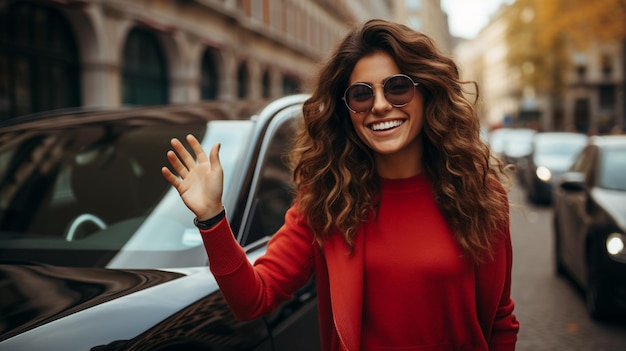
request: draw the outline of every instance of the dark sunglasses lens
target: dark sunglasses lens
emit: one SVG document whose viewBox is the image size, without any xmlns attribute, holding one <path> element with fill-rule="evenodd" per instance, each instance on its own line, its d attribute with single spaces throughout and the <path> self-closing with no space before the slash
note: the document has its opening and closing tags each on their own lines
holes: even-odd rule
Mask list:
<svg viewBox="0 0 626 351">
<path fill-rule="evenodd" d="M 396 106 L 408 104 L 413 98 L 414 94 L 414 84 L 408 77 L 404 76 L 394 76 L 385 82 L 384 91 L 386 98 L 391 104 Z"/>
<path fill-rule="evenodd" d="M 372 89 L 368 86 L 363 84 L 355 84 L 348 89 L 346 93 L 346 99 L 349 107 L 354 111 L 359 112 L 363 112 L 367 111 L 372 108 L 373 98 L 373 93 Z"/>
</svg>

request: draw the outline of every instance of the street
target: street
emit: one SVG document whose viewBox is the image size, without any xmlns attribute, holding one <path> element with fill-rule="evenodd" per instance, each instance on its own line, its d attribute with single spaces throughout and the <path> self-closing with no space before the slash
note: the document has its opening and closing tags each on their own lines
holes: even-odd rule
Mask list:
<svg viewBox="0 0 626 351">
<path fill-rule="evenodd" d="M 524 192 L 517 184 L 509 194 L 511 204 L 511 233 L 514 256 L 512 286 L 512 294 L 516 304 L 515 312 L 520 322 L 520 331 L 518 335 L 517 351 L 567 350 L 601 351 L 626 350 L 626 322 L 597 322 L 592 320 L 587 313 L 583 296 L 567 279 L 558 277 L 554 273 L 552 225 L 552 209 L 548 206 L 536 206 L 528 203 Z"/>
</svg>

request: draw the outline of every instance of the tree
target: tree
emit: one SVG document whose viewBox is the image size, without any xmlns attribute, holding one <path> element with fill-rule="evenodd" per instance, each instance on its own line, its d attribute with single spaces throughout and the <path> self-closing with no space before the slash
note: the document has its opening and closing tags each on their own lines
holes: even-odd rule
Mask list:
<svg viewBox="0 0 626 351">
<path fill-rule="evenodd" d="M 614 41 L 622 43 L 622 71 L 624 75 L 622 85 L 623 94 L 626 94 L 626 0 L 555 0 L 551 1 L 543 1 L 538 8 L 538 25 L 545 30 L 544 35 L 539 42 L 543 48 L 550 48 L 556 39 L 565 35 L 572 41 L 575 46 L 584 47 L 592 40 L 605 41 Z M 618 124 L 624 129 L 626 122 L 626 116 L 622 116 Z M 626 115 L 626 99 L 622 99 L 623 106 L 622 110 Z"/>
<path fill-rule="evenodd" d="M 537 23 L 543 30 L 542 37 L 540 41 L 543 47 L 550 47 L 559 35 L 565 34 L 578 45 L 584 46 L 591 40 L 626 40 L 626 0 L 551 0 L 551 1 L 537 1 Z"/>
<path fill-rule="evenodd" d="M 517 77 L 519 90 L 513 92 L 515 98 L 523 103 L 518 119 L 522 120 L 519 124 L 531 124 L 539 118 L 538 111 L 533 110 L 533 106 L 524 106 L 524 101 L 536 101 L 541 98 L 551 103 L 551 110 L 545 112 L 558 115 L 560 110 L 560 100 L 565 84 L 564 74 L 568 63 L 564 37 L 560 35 L 555 35 L 550 42 L 549 47 L 542 41 L 544 37 L 545 25 L 537 15 L 545 5 L 545 1 L 539 0 L 516 0 L 503 15 L 507 24 L 506 37 L 509 49 L 507 58 L 509 66 L 514 72 L 513 76 Z"/>
<path fill-rule="evenodd" d="M 508 25 L 507 38 L 510 48 L 508 58 L 509 66 L 517 68 L 521 88 L 517 97 L 523 99 L 523 87 L 532 87 L 536 94 L 547 97 L 552 103 L 553 111 L 558 119 L 562 95 L 565 85 L 565 74 L 572 66 L 570 49 L 583 49 L 591 42 L 614 41 L 623 42 L 624 60 L 624 72 L 626 72 L 626 0 L 516 0 L 509 8 L 505 14 Z M 626 78 L 623 88 L 626 94 Z M 626 112 L 626 101 L 624 108 Z"/>
</svg>

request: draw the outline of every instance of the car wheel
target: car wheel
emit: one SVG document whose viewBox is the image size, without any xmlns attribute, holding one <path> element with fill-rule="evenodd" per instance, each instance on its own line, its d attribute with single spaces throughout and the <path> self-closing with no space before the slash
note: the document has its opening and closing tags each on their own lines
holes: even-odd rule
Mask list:
<svg viewBox="0 0 626 351">
<path fill-rule="evenodd" d="M 597 262 L 598 258 L 592 253 L 589 258 L 588 273 L 588 281 L 586 289 L 586 303 L 588 312 L 593 319 L 600 320 L 606 319 L 609 315 L 611 310 L 611 298 L 609 288 L 606 283 L 602 282 L 599 278 L 599 268 Z"/>
<path fill-rule="evenodd" d="M 555 272 L 557 276 L 566 276 L 566 270 L 563 264 L 561 250 L 561 235 L 558 223 L 558 219 L 555 215 L 553 220 L 554 236 L 554 252 Z"/>
</svg>

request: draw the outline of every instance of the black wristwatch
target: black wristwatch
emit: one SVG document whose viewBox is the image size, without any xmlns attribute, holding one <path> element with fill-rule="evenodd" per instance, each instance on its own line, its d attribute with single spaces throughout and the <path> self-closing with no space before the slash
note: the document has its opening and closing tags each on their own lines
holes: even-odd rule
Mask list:
<svg viewBox="0 0 626 351">
<path fill-rule="evenodd" d="M 223 210 L 215 216 L 206 220 L 202 221 L 199 221 L 197 217 L 194 218 L 194 225 L 200 229 L 203 230 L 207 230 L 212 228 L 213 227 L 222 220 L 225 216 L 225 209 L 221 209 Z"/>
</svg>

